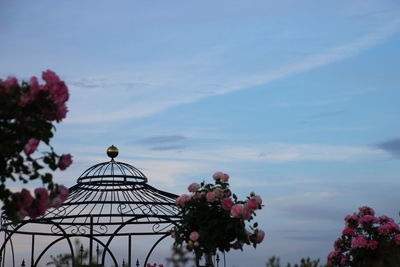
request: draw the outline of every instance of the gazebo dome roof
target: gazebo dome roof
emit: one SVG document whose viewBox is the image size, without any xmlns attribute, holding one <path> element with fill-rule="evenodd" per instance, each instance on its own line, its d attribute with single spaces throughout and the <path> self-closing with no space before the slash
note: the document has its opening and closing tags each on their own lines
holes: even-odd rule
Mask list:
<svg viewBox="0 0 400 267">
<path fill-rule="evenodd" d="M 59 208 L 48 210 L 45 215 L 34 220 L 26 220 L 26 222 L 45 224 L 54 224 L 58 227 L 52 227 L 52 234 L 72 234 L 85 235 L 92 231 L 93 235 L 112 235 L 141 234 L 165 234 L 174 224 L 180 220 L 175 202 L 177 195 L 163 191 L 149 185 L 147 177 L 138 169 L 126 163 L 120 162 L 114 159 L 118 154 L 118 150 L 113 146 L 107 150 L 107 154 L 111 157 L 110 161 L 97 164 L 85 170 L 77 180 L 77 184 L 71 187 L 69 197 Z M 134 228 L 124 227 L 133 224 L 147 226 Z"/>
</svg>

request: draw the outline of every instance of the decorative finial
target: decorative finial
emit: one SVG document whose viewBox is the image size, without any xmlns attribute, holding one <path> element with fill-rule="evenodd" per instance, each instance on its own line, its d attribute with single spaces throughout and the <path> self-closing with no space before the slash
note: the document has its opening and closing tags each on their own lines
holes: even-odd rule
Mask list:
<svg viewBox="0 0 400 267">
<path fill-rule="evenodd" d="M 107 154 L 109 157 L 113 159 L 118 156 L 119 152 L 118 148 L 113 145 L 111 146 L 107 149 Z"/>
</svg>

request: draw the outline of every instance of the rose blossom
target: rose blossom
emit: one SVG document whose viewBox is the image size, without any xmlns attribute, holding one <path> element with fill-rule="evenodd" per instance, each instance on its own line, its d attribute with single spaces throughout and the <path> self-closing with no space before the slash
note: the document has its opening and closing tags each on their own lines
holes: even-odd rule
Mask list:
<svg viewBox="0 0 400 267">
<path fill-rule="evenodd" d="M 18 82 L 17 78 L 9 76 L 4 82 L 4 86 L 7 88 L 9 88 L 13 87 L 18 86 Z"/>
<path fill-rule="evenodd" d="M 231 211 L 231 215 L 234 217 L 241 217 L 241 216 L 243 212 L 243 205 L 241 204 L 236 204 L 232 206 Z"/>
<path fill-rule="evenodd" d="M 382 225 L 378 227 L 378 232 L 383 235 L 386 235 L 390 233 L 391 232 L 397 231 L 399 230 L 399 226 L 394 222 L 389 222 L 387 223 Z"/>
<path fill-rule="evenodd" d="M 29 156 L 31 154 L 36 150 L 39 144 L 40 140 L 34 138 L 30 138 L 32 139 L 28 139 L 30 140 L 25 144 L 24 149 L 25 154 Z"/>
<path fill-rule="evenodd" d="M 377 218 L 373 217 L 375 216 L 370 215 L 366 215 L 362 217 L 359 221 L 360 224 L 371 224 L 377 222 Z"/>
<path fill-rule="evenodd" d="M 351 243 L 351 245 L 352 249 L 361 248 L 366 248 L 368 243 L 367 242 L 367 241 L 363 235 L 359 235 L 357 236 L 352 238 Z"/>
<path fill-rule="evenodd" d="M 71 154 L 63 154 L 60 158 L 58 164 L 58 166 L 60 170 L 64 170 L 72 164 L 72 158 Z"/>
<path fill-rule="evenodd" d="M 188 191 L 191 192 L 195 192 L 200 188 L 200 184 L 196 183 L 193 183 L 188 186 Z"/>
<path fill-rule="evenodd" d="M 33 202 L 28 211 L 29 216 L 32 218 L 36 218 L 36 217 L 44 215 L 49 203 L 49 195 L 47 189 L 43 188 L 36 188 L 35 191 L 35 197 L 36 197 Z"/>
<path fill-rule="evenodd" d="M 256 239 L 256 243 L 261 243 L 263 240 L 265 236 L 265 232 L 261 230 L 258 230 Z"/>
<path fill-rule="evenodd" d="M 255 195 L 254 198 L 254 199 L 260 206 L 262 203 L 262 199 L 259 195 Z"/>
<path fill-rule="evenodd" d="M 233 199 L 227 198 L 225 198 L 222 202 L 222 208 L 226 210 L 230 210 L 234 204 L 232 200 Z"/>
<path fill-rule="evenodd" d="M 342 235 L 349 235 L 351 236 L 355 234 L 355 230 L 351 228 L 346 228 L 342 231 Z"/>
<path fill-rule="evenodd" d="M 243 208 L 242 214 L 242 218 L 246 220 L 249 220 L 251 217 L 251 210 L 246 204 Z"/>
<path fill-rule="evenodd" d="M 184 207 L 186 202 L 191 198 L 188 195 L 184 194 L 182 195 L 176 199 L 176 204 L 181 207 Z"/>
<path fill-rule="evenodd" d="M 193 242 L 194 241 L 198 240 L 199 236 L 200 236 L 198 232 L 194 231 L 192 233 L 191 231 L 190 238 Z"/>
<path fill-rule="evenodd" d="M 367 243 L 366 248 L 373 250 L 377 249 L 379 242 L 374 240 L 369 240 Z"/>
<path fill-rule="evenodd" d="M 213 175 L 213 179 L 217 181 L 220 180 L 226 182 L 228 181 L 229 177 L 229 175 L 222 172 L 215 172 Z"/>
<path fill-rule="evenodd" d="M 212 192 L 208 192 L 206 195 L 207 201 L 211 202 L 215 201 L 215 194 Z"/>
<path fill-rule="evenodd" d="M 233 249 L 238 250 L 236 249 L 241 249 L 243 247 L 243 243 L 241 242 L 237 242 L 239 241 L 235 242 L 232 246 Z"/>
<path fill-rule="evenodd" d="M 30 206 L 32 204 L 33 198 L 28 190 L 24 188 L 24 189 L 21 190 L 21 192 L 14 193 L 12 197 L 14 203 L 16 208 L 20 210 L 27 210 Z"/>
<path fill-rule="evenodd" d="M 259 205 L 256 200 L 252 199 L 251 199 L 247 201 L 246 204 L 249 209 L 254 210 L 258 209 Z"/>
<path fill-rule="evenodd" d="M 364 207 L 360 207 L 359 210 L 359 215 L 362 216 L 369 215 L 374 216 L 375 214 L 374 210 L 371 208 L 367 206 L 362 206 Z"/>
</svg>

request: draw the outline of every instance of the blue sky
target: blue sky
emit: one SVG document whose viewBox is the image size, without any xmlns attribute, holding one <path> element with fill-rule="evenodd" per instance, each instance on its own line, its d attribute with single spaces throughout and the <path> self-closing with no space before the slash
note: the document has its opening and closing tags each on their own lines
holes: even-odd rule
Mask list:
<svg viewBox="0 0 400 267">
<path fill-rule="evenodd" d="M 265 242 L 255 250 L 247 248 L 244 254 L 230 254 L 228 264 L 240 266 L 263 266 L 268 257 L 278 254 L 283 262 L 296 260 L 303 256 L 325 259 L 342 227 L 344 216 L 363 205 L 372 205 L 377 212 L 398 218 L 400 137 L 399 131 L 400 5 L 397 1 L 201 1 L 5 1 L 0 3 L 0 76 L 14 75 L 24 80 L 49 68 L 55 71 L 67 82 L 71 94 L 68 117 L 58 126 L 54 144 L 56 151 L 73 153 L 74 165 L 57 176 L 57 181 L 72 186 L 79 175 L 91 165 L 106 160 L 104 150 L 112 143 L 120 148 L 120 159 L 141 169 L 149 178 L 149 183 L 180 195 L 191 182 L 206 179 L 215 171 L 220 170 L 231 174 L 231 187 L 243 197 L 254 190 L 264 198 L 266 204 L 257 219 L 268 234 Z"/>
</svg>

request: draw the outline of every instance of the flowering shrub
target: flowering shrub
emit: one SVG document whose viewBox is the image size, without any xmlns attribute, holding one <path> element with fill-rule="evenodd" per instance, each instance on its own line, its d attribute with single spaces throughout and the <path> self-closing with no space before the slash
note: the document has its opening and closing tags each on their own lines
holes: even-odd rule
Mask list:
<svg viewBox="0 0 400 267">
<path fill-rule="evenodd" d="M 375 213 L 372 208 L 364 206 L 359 208 L 359 212 L 345 217 L 346 226 L 342 232 L 342 236 L 334 242 L 334 249 L 328 256 L 328 263 L 331 266 L 397 266 L 400 261 L 400 230 L 399 226 L 392 218 L 385 216 L 375 217 Z"/>
<path fill-rule="evenodd" d="M 20 82 L 14 77 L 9 77 L 5 80 L 0 80 L 0 198 L 4 203 L 3 208 L 8 218 L 16 222 L 27 216 L 33 218 L 43 215 L 47 208 L 60 206 L 68 195 L 68 189 L 53 183 L 52 174 L 48 172 L 44 173 L 40 171 L 47 165 L 53 171 L 57 169 L 64 170 L 73 162 L 71 154 L 57 155 L 50 144 L 55 128 L 52 122 L 59 122 L 66 117 L 67 110 L 66 103 L 69 97 L 68 89 L 64 82 L 50 69 L 41 74 L 45 84 L 39 84 L 37 77 L 32 77 L 29 82 Z M 25 183 L 31 180 L 40 179 L 47 188 L 36 188 L 33 197 L 29 191 L 24 188 L 21 192 L 13 193 L 5 184 L 8 179 L 14 181 L 19 180 Z M 45 144 L 50 148 L 50 152 L 43 152 L 41 157 L 33 158 L 34 153 L 40 144 Z"/>
<path fill-rule="evenodd" d="M 255 211 L 262 208 L 262 200 L 260 196 L 251 193 L 245 201 L 238 200 L 235 194 L 230 191 L 228 181 L 230 176 L 221 172 L 216 172 L 213 176 L 215 184 L 193 183 L 189 185 L 188 190 L 191 194 L 184 194 L 177 198 L 176 203 L 181 209 L 182 223 L 171 232 L 171 236 L 175 239 L 175 245 L 186 245 L 187 249 L 194 251 L 198 260 L 203 254 L 215 254 L 217 249 L 223 252 L 232 249 L 242 249 L 244 244 L 252 244 L 255 248 L 258 243 L 263 241 L 265 233 L 257 228 L 259 224 L 255 223 L 246 230 L 245 221 L 250 222 L 256 214 Z"/>
</svg>

